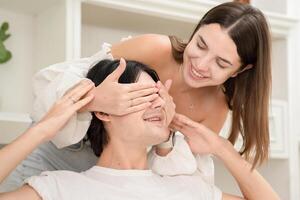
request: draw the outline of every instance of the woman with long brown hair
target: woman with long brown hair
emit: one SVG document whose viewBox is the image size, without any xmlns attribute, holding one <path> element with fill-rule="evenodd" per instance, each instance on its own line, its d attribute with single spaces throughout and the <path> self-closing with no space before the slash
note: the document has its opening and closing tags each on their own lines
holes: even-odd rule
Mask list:
<svg viewBox="0 0 300 200">
<path fill-rule="evenodd" d="M 112 56 L 117 57 L 124 57 L 128 59 L 141 60 L 154 68 L 158 73 L 162 81 L 173 79 L 172 87 L 169 92 L 173 98 L 176 105 L 176 112 L 183 114 L 208 127 L 217 133 L 221 131 L 229 110 L 232 111 L 232 122 L 228 140 L 234 145 L 240 133 L 243 139 L 243 145 L 240 153 L 248 159 L 253 158 L 253 166 L 263 161 L 268 157 L 269 149 L 269 137 L 268 114 L 271 80 L 270 45 L 270 36 L 268 26 L 264 15 L 258 10 L 247 4 L 233 3 L 226 3 L 215 7 L 205 14 L 196 27 L 188 42 L 186 43 L 173 36 L 149 35 L 140 36 L 112 46 Z M 125 51 L 131 46 L 136 46 L 135 51 Z"/>
</svg>

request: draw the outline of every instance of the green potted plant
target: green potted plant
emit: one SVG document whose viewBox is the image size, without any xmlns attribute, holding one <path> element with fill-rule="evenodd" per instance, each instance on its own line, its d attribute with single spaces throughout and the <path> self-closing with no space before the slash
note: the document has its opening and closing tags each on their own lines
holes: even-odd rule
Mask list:
<svg viewBox="0 0 300 200">
<path fill-rule="evenodd" d="M 6 33 L 9 28 L 9 24 L 6 22 L 2 23 L 2 24 L 0 28 L 0 64 L 4 63 L 10 60 L 12 56 L 11 52 L 5 48 L 4 43 L 4 41 L 8 39 L 10 36 L 10 34 Z"/>
</svg>

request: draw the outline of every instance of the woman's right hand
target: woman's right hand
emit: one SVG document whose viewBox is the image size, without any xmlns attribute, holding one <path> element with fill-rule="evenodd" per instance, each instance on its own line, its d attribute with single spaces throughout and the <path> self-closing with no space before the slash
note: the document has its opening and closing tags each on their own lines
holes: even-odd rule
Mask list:
<svg viewBox="0 0 300 200">
<path fill-rule="evenodd" d="M 122 57 L 120 60 L 120 65 L 99 85 L 87 94 L 92 94 L 95 96 L 94 100 L 82 109 L 79 111 L 89 111 L 102 112 L 115 115 L 123 115 L 142 110 L 146 108 L 152 103 L 149 103 L 158 97 L 158 90 L 155 83 L 151 84 L 134 83 L 128 84 L 122 84 L 118 83 L 118 80 L 126 68 L 126 63 Z"/>
</svg>

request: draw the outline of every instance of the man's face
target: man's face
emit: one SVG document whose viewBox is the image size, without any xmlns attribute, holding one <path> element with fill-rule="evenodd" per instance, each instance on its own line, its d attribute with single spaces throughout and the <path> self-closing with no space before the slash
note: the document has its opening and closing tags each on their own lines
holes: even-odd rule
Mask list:
<svg viewBox="0 0 300 200">
<path fill-rule="evenodd" d="M 110 123 L 108 124 L 110 132 L 119 135 L 110 135 L 110 137 L 120 138 L 122 141 L 131 142 L 145 146 L 155 145 L 163 142 L 167 140 L 169 136 L 169 132 L 166 120 L 166 116 L 165 111 L 162 107 L 162 104 L 154 109 L 149 107 L 146 109 L 133 113 L 121 116 L 110 116 Z M 137 82 L 146 83 L 154 83 L 153 79 L 146 73 L 142 71 Z"/>
</svg>

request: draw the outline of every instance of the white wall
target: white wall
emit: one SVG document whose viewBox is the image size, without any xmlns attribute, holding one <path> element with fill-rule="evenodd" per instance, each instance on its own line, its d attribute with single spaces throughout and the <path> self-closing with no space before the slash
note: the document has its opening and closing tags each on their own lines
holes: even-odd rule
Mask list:
<svg viewBox="0 0 300 200">
<path fill-rule="evenodd" d="M 285 0 L 251 0 L 251 4 L 262 10 L 272 12 L 284 13 L 283 14 L 287 13 L 287 5 Z M 208 1 L 212 1 L 220 3 L 228 2 L 230 0 L 210 0 Z M 270 6 L 270 3 L 272 3 L 272 6 Z"/>
<path fill-rule="evenodd" d="M 101 46 L 103 42 L 115 43 L 119 41 L 124 37 L 137 35 L 145 33 L 154 33 L 170 35 L 176 35 L 184 39 L 188 39 L 189 36 L 195 25 L 190 23 L 180 23 L 176 21 L 168 20 L 153 16 L 139 15 L 122 11 L 106 8 L 100 8 L 96 6 L 92 6 L 87 4 L 83 4 L 82 15 L 83 26 L 82 29 L 82 57 L 89 56 L 98 51 Z"/>
<path fill-rule="evenodd" d="M 35 29 L 36 35 L 34 43 L 34 56 L 35 54 L 34 61 L 34 70 L 35 72 L 52 64 L 65 61 L 66 51 L 65 53 L 66 48 L 65 43 L 66 45 L 65 22 L 65 5 L 64 0 L 60 2 L 52 5 L 42 10 L 35 15 Z"/>
<path fill-rule="evenodd" d="M 11 37 L 5 41 L 5 45 L 7 49 L 11 51 L 13 56 L 9 62 L 0 65 L 0 111 L 13 112 L 30 112 L 32 105 L 32 100 L 31 96 L 32 92 L 31 82 L 33 61 L 33 51 L 34 29 L 34 20 L 32 16 L 23 14 L 19 14 L 6 10 L 0 9 L 0 23 L 5 21 L 9 22 L 10 27 L 8 32 L 11 33 Z"/>
<path fill-rule="evenodd" d="M 287 45 L 286 40 L 282 39 L 276 39 L 272 41 L 272 96 L 274 99 L 278 99 L 287 101 L 288 99 L 288 95 L 287 66 L 286 59 L 287 61 Z"/>
<path fill-rule="evenodd" d="M 272 159 L 259 168 L 259 171 L 266 179 L 283 200 L 287 200 L 290 199 L 289 196 L 289 171 L 288 160 Z M 233 178 L 225 168 L 222 163 L 216 160 L 215 165 L 215 171 L 216 185 L 223 191 L 230 193 L 236 194 L 240 194 L 240 192 L 237 184 Z"/>
<path fill-rule="evenodd" d="M 59 3 L 50 5 L 46 9 L 42 9 L 35 13 L 30 13 L 26 14 L 19 11 L 11 11 L 7 9 L 0 9 L 0 24 L 4 21 L 9 22 L 10 27 L 8 32 L 12 35 L 5 43 L 5 47 L 12 52 L 13 56 L 11 60 L 4 64 L 0 65 L 0 112 L 14 112 L 27 113 L 31 111 L 32 107 L 32 89 L 31 80 L 34 73 L 43 68 L 55 63 L 64 61 L 66 48 L 65 43 L 65 5 L 63 0 Z"/>
</svg>

